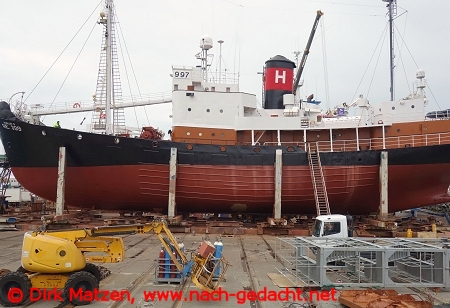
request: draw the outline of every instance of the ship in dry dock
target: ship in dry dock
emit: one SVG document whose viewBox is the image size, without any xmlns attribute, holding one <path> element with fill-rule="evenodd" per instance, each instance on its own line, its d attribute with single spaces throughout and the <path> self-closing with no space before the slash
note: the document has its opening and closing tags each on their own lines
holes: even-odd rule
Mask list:
<svg viewBox="0 0 450 308">
<path fill-rule="evenodd" d="M 371 104 L 361 95 L 350 103 L 341 105 L 324 113 L 312 96 L 303 101 L 297 93 L 305 56 L 297 70 L 295 63 L 279 54 L 265 62 L 263 108 L 259 107 L 255 95 L 241 92 L 236 78 L 209 71 L 208 54 L 213 46 L 211 37 L 205 35 L 200 41 L 199 66 L 172 66 L 172 125 L 170 140 L 162 140 L 155 130 L 145 129 L 139 138 L 130 138 L 115 130 L 118 124 L 113 101 L 102 95 L 97 95 L 93 110 L 97 115 L 92 127 L 104 133 L 84 132 L 43 126 L 36 120 L 23 121 L 18 116 L 5 111 L 0 127 L 1 138 L 12 170 L 18 181 L 32 193 L 49 200 L 56 200 L 59 147 L 65 147 L 67 152 L 67 166 L 65 178 L 65 200 L 68 205 L 88 208 L 133 211 L 149 211 L 167 207 L 170 182 L 175 181 L 174 196 L 178 212 L 271 213 L 276 199 L 276 186 L 280 188 L 282 213 L 315 213 L 317 200 L 317 184 L 312 173 L 319 170 L 329 203 L 335 213 L 365 214 L 377 211 L 380 204 L 380 166 L 383 153 L 387 156 L 389 212 L 397 211 L 450 201 L 448 190 L 450 182 L 450 122 L 444 113 L 426 116 L 425 70 L 418 70 L 415 91 L 400 100 Z M 104 25 L 107 33 L 114 17 L 112 1 L 107 0 L 109 11 L 101 16 L 100 23 Z M 172 153 L 176 153 L 176 176 L 169 170 Z M 311 166 L 311 153 L 317 154 L 320 163 L 318 167 Z M 276 172 L 277 152 L 281 157 L 281 170 Z M 110 43 L 106 34 L 105 52 L 111 52 Z M 313 28 L 312 36 L 322 13 L 318 12 Z M 358 116 L 351 116 L 350 109 L 359 109 Z M 114 83 L 106 87 L 112 94 Z M 110 78 L 114 70 L 104 73 Z"/>
</svg>

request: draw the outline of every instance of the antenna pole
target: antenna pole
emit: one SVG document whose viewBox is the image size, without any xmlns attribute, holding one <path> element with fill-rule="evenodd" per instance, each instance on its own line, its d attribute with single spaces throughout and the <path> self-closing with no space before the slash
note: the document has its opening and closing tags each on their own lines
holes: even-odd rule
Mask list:
<svg viewBox="0 0 450 308">
<path fill-rule="evenodd" d="M 394 101 L 394 60 L 395 56 L 394 51 L 394 31 L 393 22 L 394 18 L 396 15 L 396 11 L 397 5 L 396 0 L 384 0 L 382 1 L 388 2 L 389 17 L 390 39 L 390 85 L 391 101 Z"/>
<path fill-rule="evenodd" d="M 219 58 L 219 85 L 221 82 L 221 65 L 222 59 L 221 61 L 222 57 L 222 43 L 224 43 L 223 39 L 218 41 L 220 47 Z"/>
</svg>

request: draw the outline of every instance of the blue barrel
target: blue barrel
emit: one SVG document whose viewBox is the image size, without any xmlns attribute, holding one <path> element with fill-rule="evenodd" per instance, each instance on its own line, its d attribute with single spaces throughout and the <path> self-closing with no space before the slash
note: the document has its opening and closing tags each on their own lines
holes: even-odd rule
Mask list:
<svg viewBox="0 0 450 308">
<path fill-rule="evenodd" d="M 184 243 L 180 242 L 182 243 L 178 243 L 179 248 L 182 253 L 184 254 Z M 181 275 L 178 271 L 176 278 L 181 278 Z M 181 264 L 182 260 L 181 257 L 179 256 L 178 260 Z"/>
<path fill-rule="evenodd" d="M 163 247 L 162 245 L 159 253 L 158 262 L 158 278 L 164 278 L 164 273 L 165 261 L 164 259 L 165 255 L 165 251 Z"/>
<path fill-rule="evenodd" d="M 171 259 L 170 254 L 166 251 L 168 250 L 164 249 L 164 257 L 165 261 L 164 272 L 164 277 L 166 278 L 170 278 L 170 267 Z"/>
<path fill-rule="evenodd" d="M 217 238 L 215 244 L 214 242 L 215 251 L 214 253 L 215 263 L 217 262 L 221 259 L 223 251 L 223 245 L 222 240 L 221 238 Z M 214 273 L 214 276 L 219 277 L 220 275 L 220 265 L 217 265 L 216 269 Z"/>
</svg>

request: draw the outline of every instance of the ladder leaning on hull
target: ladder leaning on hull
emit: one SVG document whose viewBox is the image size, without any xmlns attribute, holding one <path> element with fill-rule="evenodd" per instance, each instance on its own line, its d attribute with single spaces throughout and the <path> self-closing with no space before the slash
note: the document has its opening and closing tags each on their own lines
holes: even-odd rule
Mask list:
<svg viewBox="0 0 450 308">
<path fill-rule="evenodd" d="M 315 197 L 317 216 L 324 215 L 331 215 L 325 182 L 322 169 L 318 147 L 318 143 L 307 143 L 308 151 L 308 157 Z"/>
</svg>

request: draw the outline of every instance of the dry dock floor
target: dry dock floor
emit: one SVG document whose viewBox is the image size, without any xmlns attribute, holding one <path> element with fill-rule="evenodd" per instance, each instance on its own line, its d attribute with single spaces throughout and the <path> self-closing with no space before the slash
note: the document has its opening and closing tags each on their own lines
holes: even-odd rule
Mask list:
<svg viewBox="0 0 450 308">
<path fill-rule="evenodd" d="M 114 291 L 128 290 L 135 302 L 109 300 L 105 301 L 93 301 L 88 307 L 92 308 L 105 307 L 213 307 L 295 307 L 307 307 L 306 302 L 301 303 L 288 300 L 268 301 L 256 301 L 243 298 L 245 291 L 252 290 L 259 291 L 264 290 L 283 291 L 284 288 L 279 287 L 269 278 L 268 273 L 278 273 L 277 268 L 282 268 L 274 257 L 273 252 L 275 248 L 276 237 L 268 235 L 237 235 L 223 238 L 223 252 L 226 259 L 232 265 L 226 274 L 226 281 L 222 283 L 222 289 L 230 294 L 236 294 L 240 291 L 239 296 L 229 296 L 228 301 L 223 293 L 221 301 L 215 301 L 198 298 L 196 294 L 198 290 L 189 280 L 184 284 L 155 283 L 155 260 L 158 256 L 161 245 L 155 234 L 141 234 L 135 235 L 123 236 L 126 247 L 126 256 L 124 262 L 112 264 L 101 264 L 111 270 L 111 274 L 100 282 L 100 289 Z M 6 231 L 0 233 L 0 268 L 15 270 L 20 266 L 21 246 L 24 231 Z M 196 251 L 202 241 L 204 234 L 185 234 L 175 233 L 175 237 L 185 244 L 186 253 L 190 260 L 190 252 Z M 171 299 L 163 300 L 145 300 L 144 293 L 153 291 L 163 291 L 182 292 L 182 299 L 179 301 Z M 70 304 L 52 301 L 29 303 L 21 307 L 74 307 Z M 450 292 L 443 290 L 434 294 L 437 304 L 450 303 Z M 336 307 L 341 306 L 335 300 L 314 303 L 320 307 Z M 413 293 L 413 291 L 406 288 L 398 291 L 406 293 Z M 215 241 L 215 235 L 211 235 L 211 242 Z"/>
</svg>

